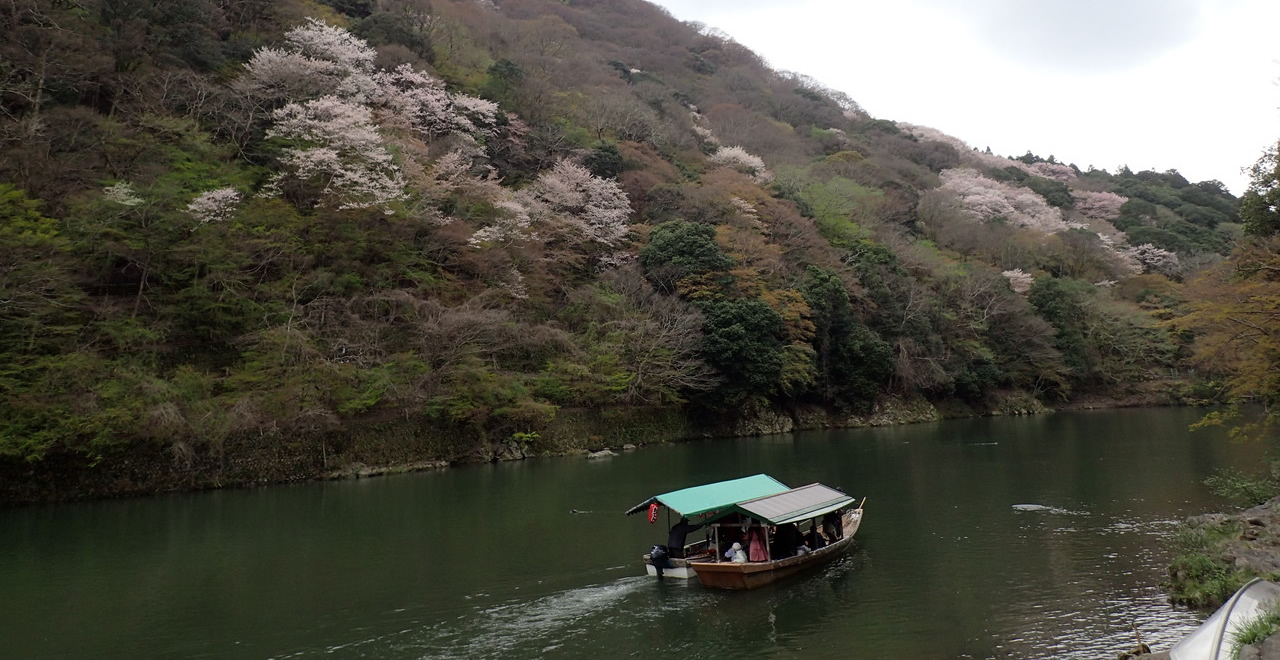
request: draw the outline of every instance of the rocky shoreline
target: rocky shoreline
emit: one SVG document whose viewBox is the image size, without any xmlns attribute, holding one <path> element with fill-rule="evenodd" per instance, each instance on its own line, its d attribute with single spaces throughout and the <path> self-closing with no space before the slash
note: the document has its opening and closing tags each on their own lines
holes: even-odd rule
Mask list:
<svg viewBox="0 0 1280 660">
<path fill-rule="evenodd" d="M 1236 513 L 1212 513 L 1188 518 L 1180 543 L 1180 553 L 1170 565 L 1169 589 L 1172 601 L 1211 610 L 1218 607 L 1250 579 L 1257 577 L 1280 582 L 1280 496 L 1265 503 Z M 1243 660 L 1280 660 L 1280 634 L 1274 634 L 1260 642 L 1242 647 L 1239 657 Z M 1169 658 L 1168 650 L 1145 655 L 1120 654 L 1119 658 L 1141 658 L 1145 660 L 1165 660 Z"/>
<path fill-rule="evenodd" d="M 1240 573 L 1245 580 L 1255 577 L 1274 579 L 1280 578 L 1280 496 L 1265 503 L 1234 514 L 1216 513 L 1192 517 L 1187 522 L 1189 529 L 1207 536 L 1211 540 L 1206 549 L 1213 559 L 1226 570 Z"/>
</svg>

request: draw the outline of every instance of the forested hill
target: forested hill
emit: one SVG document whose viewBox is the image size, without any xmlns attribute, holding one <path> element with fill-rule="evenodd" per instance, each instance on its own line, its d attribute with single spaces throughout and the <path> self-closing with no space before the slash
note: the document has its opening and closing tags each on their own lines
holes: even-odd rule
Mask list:
<svg viewBox="0 0 1280 660">
<path fill-rule="evenodd" d="M 452 437 L 434 458 L 484 457 L 492 444 L 515 439 L 531 454 L 567 446 L 552 430 L 568 411 L 676 410 L 699 429 L 733 430 L 743 421 L 771 414 L 836 424 L 890 401 L 925 401 L 958 414 L 1059 406 L 1080 396 L 1184 398 L 1188 336 L 1162 325 L 1185 302 L 1184 277 L 1226 255 L 1240 231 L 1237 200 L 1218 181 L 1191 183 L 1175 172 L 1088 171 L 1033 154 L 1004 158 L 929 129 L 868 116 L 853 99 L 800 74 L 775 71 L 729 36 L 673 17 L 640 0 L 13 0 L 0 13 L 0 455 L 11 462 L 80 456 L 103 466 L 130 452 L 156 449 L 181 465 L 243 441 L 289 448 L 296 438 L 399 423 Z"/>
</svg>

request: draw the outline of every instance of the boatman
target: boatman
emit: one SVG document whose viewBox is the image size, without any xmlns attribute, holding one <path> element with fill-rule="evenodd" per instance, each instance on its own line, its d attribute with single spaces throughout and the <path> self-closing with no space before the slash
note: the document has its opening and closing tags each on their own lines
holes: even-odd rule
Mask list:
<svg viewBox="0 0 1280 660">
<path fill-rule="evenodd" d="M 668 552 L 670 557 L 677 558 L 684 558 L 684 548 L 687 536 L 690 532 L 695 531 L 705 526 L 705 523 L 696 525 L 692 525 L 686 517 L 681 517 L 679 521 L 670 529 L 668 540 Z"/>
</svg>

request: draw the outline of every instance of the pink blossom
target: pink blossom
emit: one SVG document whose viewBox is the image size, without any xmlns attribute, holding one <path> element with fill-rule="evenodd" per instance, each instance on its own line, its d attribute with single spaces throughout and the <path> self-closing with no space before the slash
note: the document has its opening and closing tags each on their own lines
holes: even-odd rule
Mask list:
<svg viewBox="0 0 1280 660">
<path fill-rule="evenodd" d="M 203 193 L 191 201 L 187 207 L 187 211 L 201 223 L 224 221 L 230 218 L 241 201 L 241 194 L 235 189 L 231 187 L 224 187 Z"/>
<path fill-rule="evenodd" d="M 477 137 L 481 134 L 491 134 L 497 118 L 498 106 L 492 102 L 462 94 L 450 94 L 445 89 L 444 83 L 425 72 L 415 70 L 406 63 L 392 71 L 375 73 L 373 79 L 377 87 L 377 103 L 390 110 L 403 126 L 421 133 L 429 139 L 446 134 L 457 133 Z"/>
<path fill-rule="evenodd" d="M 1148 243 L 1121 249 L 1122 254 L 1133 259 L 1140 267 L 1142 271 L 1167 275 L 1173 275 L 1178 271 L 1179 263 L 1177 254 Z"/>
<path fill-rule="evenodd" d="M 104 197 L 109 201 L 128 207 L 132 207 L 140 205 L 144 203 L 143 199 L 138 197 L 131 183 L 124 180 L 103 189 Z"/>
<path fill-rule="evenodd" d="M 291 30 L 284 36 L 288 49 L 260 48 L 244 66 L 249 71 L 244 85 L 252 93 L 271 99 L 303 100 L 325 95 L 334 95 L 345 98 L 367 98 L 374 90 L 371 76 L 376 52 L 365 42 L 341 28 L 331 26 L 310 17 L 307 24 Z"/>
<path fill-rule="evenodd" d="M 561 161 L 551 170 L 542 174 L 526 192 L 545 213 L 562 219 L 584 240 L 609 246 L 617 245 L 628 233 L 628 220 L 631 210 L 627 196 L 615 181 L 594 176 L 585 168 L 567 161 Z"/>
<path fill-rule="evenodd" d="M 1008 280 L 1013 291 L 1017 293 L 1024 294 L 1028 292 L 1034 281 L 1034 277 L 1020 269 L 1005 270 L 1001 274 Z"/>
<path fill-rule="evenodd" d="M 1024 168 L 1032 174 L 1041 177 L 1066 182 L 1070 182 L 1076 178 L 1075 172 L 1070 166 L 1054 163 L 1038 162 L 1027 166 Z"/>
<path fill-rule="evenodd" d="M 470 246 L 478 248 L 496 244 L 504 244 L 533 237 L 529 231 L 532 223 L 532 219 L 527 208 L 523 204 L 511 198 L 494 201 L 494 207 L 497 212 L 494 222 L 473 233 L 472 237 L 467 241 Z"/>
<path fill-rule="evenodd" d="M 328 96 L 302 104 L 291 103 L 273 113 L 276 123 L 267 131 L 267 137 L 288 140 L 300 146 L 286 149 L 282 161 L 286 171 L 277 175 L 268 187 L 268 193 L 278 191 L 282 179 L 289 176 L 302 180 L 320 180 L 324 185 L 324 194 L 337 200 L 340 209 L 382 206 L 405 197 L 403 177 L 373 124 L 369 109 L 359 104 Z"/>
<path fill-rule="evenodd" d="M 750 175 L 759 182 L 766 182 L 773 179 L 772 175 L 767 169 L 763 160 L 758 156 L 751 154 L 739 146 L 733 146 L 720 148 L 707 159 L 714 165 L 730 168 L 746 174 Z"/>
<path fill-rule="evenodd" d="M 307 24 L 293 29 L 286 33 L 285 40 L 295 51 L 313 59 L 334 62 L 352 71 L 371 72 L 377 52 L 366 42 L 342 28 L 331 26 L 319 19 L 307 17 Z"/>
<path fill-rule="evenodd" d="M 1119 217 L 1121 207 L 1129 198 L 1110 192 L 1077 191 L 1072 193 L 1075 203 L 1075 210 L 1088 218 L 1100 220 L 1109 220 Z"/>
<path fill-rule="evenodd" d="M 430 168 L 430 177 L 445 191 L 451 191 L 459 187 L 466 179 L 471 167 L 471 159 L 460 151 L 453 151 L 438 159 Z"/>
<path fill-rule="evenodd" d="M 940 142 L 952 146 L 961 154 L 972 151 L 972 147 L 962 140 L 945 133 L 937 129 L 920 125 L 901 122 L 896 124 L 901 129 L 919 140 Z"/>
<path fill-rule="evenodd" d="M 943 183 L 940 189 L 955 196 L 967 214 L 978 220 L 988 220 L 997 216 L 1002 217 L 1014 226 L 1050 233 L 1061 231 L 1070 228 L 1063 220 L 1060 210 L 1051 206 L 1039 195 L 1029 189 L 1010 185 L 990 179 L 969 168 L 956 168 L 943 171 L 941 175 Z"/>
</svg>

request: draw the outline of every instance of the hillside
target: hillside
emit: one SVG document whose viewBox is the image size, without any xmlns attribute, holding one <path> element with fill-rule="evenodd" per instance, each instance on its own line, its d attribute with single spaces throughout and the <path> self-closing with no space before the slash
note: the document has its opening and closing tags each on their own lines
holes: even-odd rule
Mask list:
<svg viewBox="0 0 1280 660">
<path fill-rule="evenodd" d="M 1190 335 L 1163 325 L 1187 300 L 1189 275 L 1222 261 L 1242 234 L 1238 202 L 1219 181 L 1191 183 L 1176 172 L 1089 171 L 1028 153 L 1014 159 L 977 151 L 951 135 L 867 115 L 852 98 L 800 75 L 774 71 L 727 35 L 682 22 L 641 0 L 335 0 L 17 1 L 0 8 L 0 219 L 0 459 L 12 480 L 48 483 L 67 469 L 97 471 L 96 493 L 165 486 L 156 466 L 217 471 L 243 453 L 255 457 L 233 480 L 306 478 L 359 461 L 471 460 L 753 428 L 752 420 L 782 417 L 804 426 L 846 423 L 896 402 L 925 402 L 950 414 L 1027 411 L 1088 399 L 1172 402 L 1210 396 L 1187 376 Z M 113 469 L 132 461 L 150 466 L 112 487 Z"/>
</svg>

